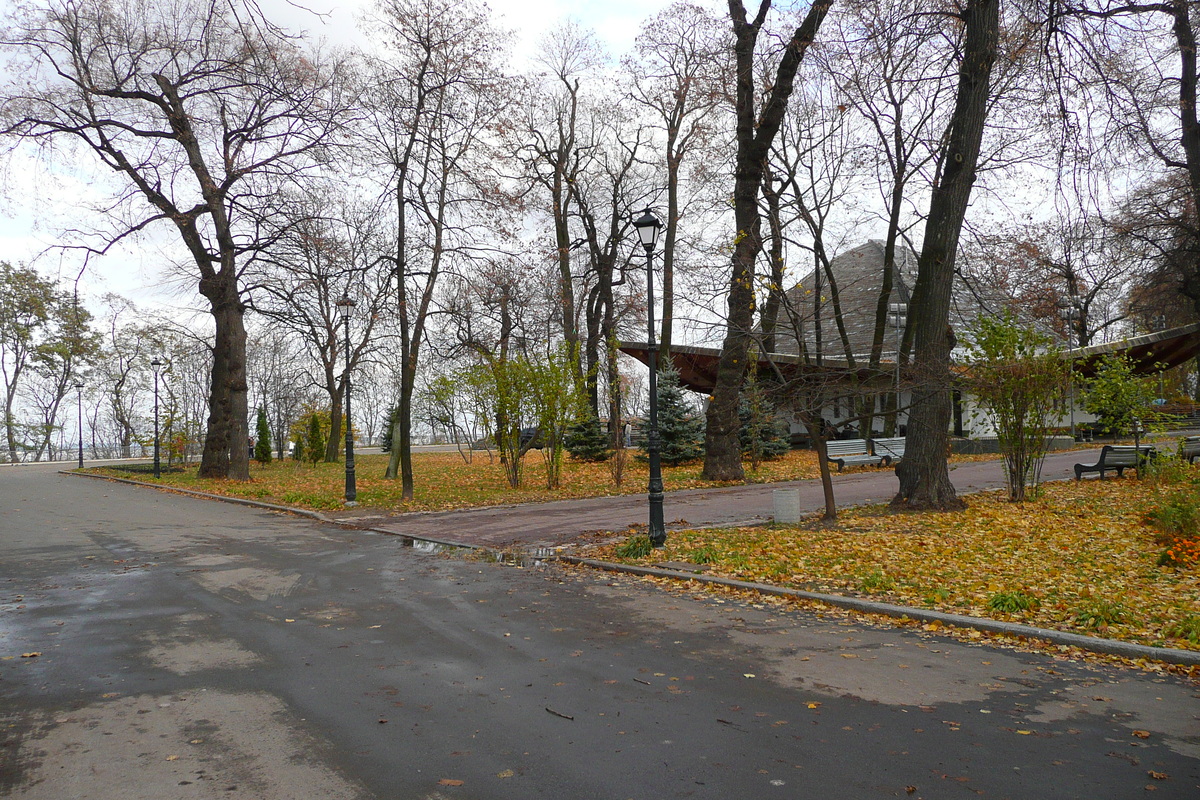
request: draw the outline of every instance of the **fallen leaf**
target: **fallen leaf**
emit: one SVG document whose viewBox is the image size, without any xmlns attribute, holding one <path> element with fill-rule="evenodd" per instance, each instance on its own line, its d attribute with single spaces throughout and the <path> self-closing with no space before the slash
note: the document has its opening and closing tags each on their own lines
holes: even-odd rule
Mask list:
<svg viewBox="0 0 1200 800">
<path fill-rule="evenodd" d="M 744 677 L 747 678 L 755 678 L 756 676 L 755 674 L 751 673 L 744 673 Z"/>
<path fill-rule="evenodd" d="M 814 709 L 819 708 L 822 704 L 819 702 L 809 702 L 806 706 L 810 709 Z"/>
<path fill-rule="evenodd" d="M 450 779 L 444 778 L 439 781 L 439 785 L 448 786 L 462 786 L 464 782 L 462 780 L 454 779 Z"/>
<path fill-rule="evenodd" d="M 21 658 L 33 658 L 40 657 L 43 653 L 35 651 L 35 652 L 22 653 Z"/>
<path fill-rule="evenodd" d="M 1132 730 L 1132 735 L 1138 738 L 1145 739 L 1150 738 L 1150 732 L 1145 730 Z"/>
<path fill-rule="evenodd" d="M 510 769 L 506 769 L 498 773 L 497 776 L 499 778 L 510 778 L 514 776 L 514 771 Z"/>
<path fill-rule="evenodd" d="M 1151 770 L 1147 773 L 1150 778 L 1157 780 L 1165 780 L 1169 777 L 1167 774 Z"/>
<path fill-rule="evenodd" d="M 178 760 L 179 756 L 177 755 L 170 755 L 166 757 L 167 762 L 168 761 L 174 761 Z"/>
</svg>

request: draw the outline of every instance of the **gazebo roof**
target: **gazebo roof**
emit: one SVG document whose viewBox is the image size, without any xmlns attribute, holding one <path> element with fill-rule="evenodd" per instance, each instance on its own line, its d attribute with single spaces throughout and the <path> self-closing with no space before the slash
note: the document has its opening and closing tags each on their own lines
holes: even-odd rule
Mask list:
<svg viewBox="0 0 1200 800">
<path fill-rule="evenodd" d="M 1105 355 L 1123 353 L 1133 361 L 1136 373 L 1150 375 L 1162 369 L 1178 366 L 1200 354 L 1200 323 L 1064 352 L 1062 357 L 1075 359 L 1077 373 L 1087 376 L 1093 373 L 1100 359 Z M 776 368 L 788 379 L 808 375 L 815 376 L 824 374 L 832 380 L 853 380 L 858 386 L 875 381 L 886 387 L 894 374 L 894 362 L 877 370 L 861 367 L 850 372 L 845 361 L 826 359 L 819 365 L 804 360 L 795 354 L 759 354 L 756 365 L 763 376 L 773 376 Z M 709 395 L 715 386 L 720 349 L 687 345 L 673 345 L 671 349 L 672 360 L 683 387 Z M 645 342 L 622 342 L 619 349 L 643 362 L 647 363 L 647 347 Z"/>
</svg>

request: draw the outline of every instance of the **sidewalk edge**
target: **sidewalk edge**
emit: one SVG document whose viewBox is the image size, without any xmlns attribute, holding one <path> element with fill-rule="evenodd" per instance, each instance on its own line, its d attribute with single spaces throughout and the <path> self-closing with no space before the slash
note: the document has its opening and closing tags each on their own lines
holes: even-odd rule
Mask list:
<svg viewBox="0 0 1200 800">
<path fill-rule="evenodd" d="M 672 578 L 753 591 L 766 595 L 808 600 L 850 610 L 966 628 L 972 628 L 987 632 L 1045 640 L 1055 644 L 1077 647 L 1090 651 L 1133 659 L 1143 659 L 1194 667 L 1200 666 L 1200 651 L 1154 647 L 1013 623 L 901 606 L 839 595 L 817 593 L 759 583 L 659 568 L 634 566 L 564 555 L 559 555 L 561 561 L 608 571 L 645 576 Z"/>
</svg>

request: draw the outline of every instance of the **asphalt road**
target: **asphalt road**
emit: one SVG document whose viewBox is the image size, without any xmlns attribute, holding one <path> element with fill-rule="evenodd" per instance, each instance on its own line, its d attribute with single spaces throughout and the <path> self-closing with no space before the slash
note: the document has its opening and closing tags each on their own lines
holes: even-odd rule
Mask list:
<svg viewBox="0 0 1200 800">
<path fill-rule="evenodd" d="M 550 565 L 522 568 L 419 551 L 401 539 L 30 467 L 0 472 L 0 796 L 43 800 L 235 798 L 326 799 L 556 798 L 1072 798 L 1190 798 L 1200 795 L 1200 698 L 1197 687 L 1172 677 L 1091 666 L 864 623 L 838 615 L 665 590 L 653 584 Z"/>
</svg>

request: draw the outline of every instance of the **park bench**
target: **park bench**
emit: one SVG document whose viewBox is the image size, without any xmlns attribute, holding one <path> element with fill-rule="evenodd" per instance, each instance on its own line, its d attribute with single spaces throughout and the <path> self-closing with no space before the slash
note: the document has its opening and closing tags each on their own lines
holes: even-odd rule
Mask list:
<svg viewBox="0 0 1200 800">
<path fill-rule="evenodd" d="M 892 438 L 872 439 L 872 450 L 875 455 L 879 456 L 883 459 L 883 463 L 887 465 L 895 464 L 903 459 L 905 452 L 905 437 L 896 437 Z"/>
<path fill-rule="evenodd" d="M 849 439 L 847 440 L 831 440 L 826 443 L 827 453 L 827 461 L 836 464 L 840 473 L 845 465 L 865 464 L 882 465 L 883 457 L 871 453 L 868 441 L 864 439 Z"/>
<path fill-rule="evenodd" d="M 1118 476 L 1122 476 L 1125 468 L 1139 468 L 1147 461 L 1153 458 L 1156 454 L 1153 447 L 1145 446 L 1119 445 L 1106 445 L 1102 448 L 1100 457 L 1094 464 L 1076 463 L 1074 467 L 1076 480 L 1081 480 L 1083 473 L 1098 472 L 1102 480 L 1106 471 L 1116 470 Z"/>
<path fill-rule="evenodd" d="M 1195 459 L 1200 458 L 1200 436 L 1190 436 L 1184 438 L 1180 444 L 1180 458 L 1186 460 L 1190 463 L 1195 463 Z"/>
</svg>

